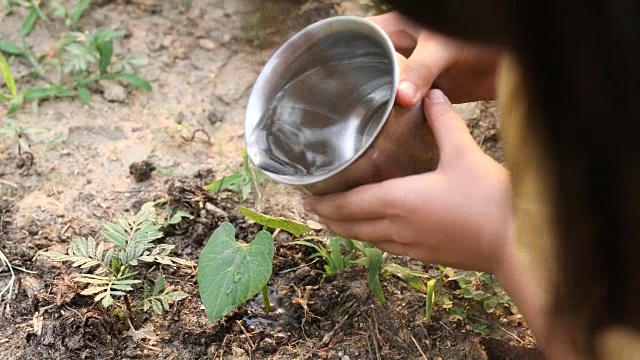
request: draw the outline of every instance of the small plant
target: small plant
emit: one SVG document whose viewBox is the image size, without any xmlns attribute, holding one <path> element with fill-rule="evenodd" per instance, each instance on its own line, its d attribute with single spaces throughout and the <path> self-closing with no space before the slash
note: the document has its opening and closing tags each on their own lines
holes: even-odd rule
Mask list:
<svg viewBox="0 0 640 360">
<path fill-rule="evenodd" d="M 68 10 L 57 1 L 47 2 L 46 8 L 41 8 L 41 2 L 36 0 L 23 1 L 5 0 L 3 6 L 10 12 L 21 6 L 30 9 L 21 26 L 22 46 L 7 40 L 0 40 L 0 51 L 14 59 L 26 59 L 33 69 L 32 73 L 37 79 L 37 86 L 18 90 L 9 70 L 9 64 L 4 57 L 0 60 L 0 67 L 5 83 L 10 90 L 9 94 L 0 94 L 0 101 L 9 102 L 9 114 L 13 114 L 26 102 L 61 97 L 78 97 L 86 106 L 90 104 L 92 84 L 102 80 L 116 80 L 143 90 L 151 90 L 151 83 L 134 73 L 135 69 L 146 64 L 146 60 L 133 57 L 127 54 L 114 57 L 114 42 L 126 34 L 122 31 L 108 30 L 79 32 L 79 22 L 90 6 L 90 0 L 79 0 L 75 6 Z M 51 18 L 62 19 L 71 31 L 63 33 L 60 40 L 54 50 L 44 55 L 35 55 L 26 39 L 39 21 L 50 22 L 47 12 L 52 14 Z"/>
<path fill-rule="evenodd" d="M 275 249 L 273 237 L 266 229 L 281 229 L 298 236 L 311 229 L 306 225 L 286 218 L 268 216 L 240 206 L 239 210 L 246 216 L 264 227 L 249 244 L 239 243 L 236 239 L 234 226 L 228 222 L 224 222 L 214 231 L 200 254 L 198 280 L 200 295 L 210 322 L 214 322 L 262 291 L 266 311 L 270 311 L 270 304 L 267 285 L 272 273 L 273 260 Z"/>
<path fill-rule="evenodd" d="M 7 119 L 6 123 L 0 129 L 0 136 L 8 137 L 12 139 L 15 143 L 17 147 L 19 156 L 25 151 L 29 151 L 28 134 L 36 133 L 40 131 L 40 129 L 29 127 L 25 127 L 18 125 L 15 121 L 11 119 Z"/>
<path fill-rule="evenodd" d="M 266 176 L 260 169 L 256 168 L 250 163 L 246 150 L 243 152 L 243 160 L 241 170 L 216 180 L 205 186 L 205 189 L 212 192 L 229 191 L 240 193 L 244 201 L 251 196 L 252 189 L 254 188 L 259 198 L 260 196 L 260 185 L 266 178 Z"/>
<path fill-rule="evenodd" d="M 115 223 L 103 222 L 102 236 L 107 240 L 98 242 L 92 237 L 78 237 L 71 243 L 66 254 L 55 251 L 48 251 L 41 253 L 55 262 L 72 262 L 71 266 L 86 269 L 94 268 L 93 273 L 81 273 L 74 281 L 89 284 L 89 287 L 82 291 L 82 295 L 94 296 L 94 302 L 100 302 L 105 309 L 115 304 L 130 312 L 134 309 L 152 309 L 157 312 L 161 309 L 167 310 L 170 302 L 175 302 L 183 299 L 188 295 L 169 286 L 163 290 L 165 280 L 161 277 L 156 280 L 153 291 L 149 292 L 145 283 L 145 297 L 131 308 L 127 293 L 134 290 L 134 285 L 141 284 L 142 280 L 133 278 L 139 273 L 136 269 L 141 262 L 154 263 L 173 267 L 180 266 L 196 266 L 193 262 L 175 257 L 169 255 L 174 246 L 165 244 L 154 245 L 153 241 L 163 236 L 153 203 L 146 203 L 135 216 L 119 215 Z M 114 297 L 124 299 L 124 304 L 118 301 Z"/>
<path fill-rule="evenodd" d="M 380 281 L 380 275 L 395 275 L 420 292 L 427 293 L 428 289 L 421 279 L 429 276 L 424 273 L 418 272 L 394 263 L 388 262 L 390 255 L 368 243 L 339 237 L 317 238 L 319 237 L 308 237 L 304 239 L 290 244 L 299 244 L 311 247 L 317 252 L 314 256 L 321 256 L 325 262 L 325 276 L 335 276 L 349 267 L 358 264 L 363 266 L 367 269 L 368 275 L 368 282 L 371 292 L 382 305 L 386 304 L 386 299 Z M 319 245 L 307 240 L 315 240 L 319 242 Z"/>
<path fill-rule="evenodd" d="M 311 257 L 321 257 L 324 261 L 325 276 L 330 277 L 336 276 L 355 263 L 354 262 L 356 255 L 352 240 L 336 236 L 327 238 L 313 237 L 306 237 L 305 240 L 296 241 L 289 243 L 292 245 L 297 244 L 307 246 L 312 248 L 317 252 Z M 320 245 L 307 240 L 315 240 L 321 243 Z M 346 254 L 342 253 L 344 249 L 348 252 Z"/>
</svg>

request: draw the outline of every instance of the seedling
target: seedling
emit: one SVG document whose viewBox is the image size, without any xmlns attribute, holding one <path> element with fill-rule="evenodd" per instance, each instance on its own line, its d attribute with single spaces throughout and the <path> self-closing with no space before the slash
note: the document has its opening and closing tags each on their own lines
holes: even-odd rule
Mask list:
<svg viewBox="0 0 640 360">
<path fill-rule="evenodd" d="M 223 222 L 213 233 L 202 251 L 199 261 L 198 283 L 201 299 L 205 307 L 206 314 L 211 322 L 215 322 L 262 291 L 266 311 L 270 311 L 270 304 L 267 285 L 272 273 L 273 260 L 275 249 L 273 237 L 266 229 L 280 229 L 298 236 L 305 232 L 310 230 L 307 225 L 291 220 L 279 217 L 274 217 L 259 213 L 249 209 L 240 207 L 239 210 L 246 216 L 264 227 L 249 244 L 239 243 L 235 237 L 235 228 L 230 222 Z"/>
<path fill-rule="evenodd" d="M 250 163 L 246 150 L 243 153 L 243 160 L 241 170 L 216 180 L 205 186 L 205 189 L 212 192 L 227 191 L 231 191 L 236 193 L 240 193 L 243 200 L 248 199 L 251 195 L 252 190 L 254 189 L 259 199 L 261 195 L 260 190 L 261 183 L 266 179 L 266 176 L 260 169 L 256 168 Z"/>
<path fill-rule="evenodd" d="M 355 263 L 354 261 L 356 256 L 355 249 L 352 240 L 340 237 L 333 237 L 323 238 L 313 236 L 309 237 L 306 237 L 305 240 L 296 241 L 289 243 L 293 245 L 297 244 L 307 246 L 312 248 L 317 252 L 310 257 L 321 257 L 324 261 L 325 276 L 330 277 L 336 276 Z M 321 245 L 317 245 L 317 244 L 307 240 L 315 240 L 321 243 Z M 346 250 L 346 254 L 343 254 L 343 250 Z"/>
<path fill-rule="evenodd" d="M 432 279 L 427 282 L 426 300 L 425 313 L 425 322 L 428 326 L 430 324 L 435 302 L 435 295 L 434 288 L 435 290 L 436 279 Z"/>
<path fill-rule="evenodd" d="M 15 143 L 18 149 L 18 154 L 21 155 L 25 151 L 29 151 L 28 134 L 36 133 L 41 130 L 36 128 L 30 127 L 25 127 L 18 125 L 15 121 L 11 119 L 7 119 L 6 124 L 0 128 L 0 136 L 10 137 Z"/>
<path fill-rule="evenodd" d="M 169 287 L 161 291 L 164 285 L 164 279 L 158 278 L 153 290 L 150 294 L 145 284 L 145 295 L 141 302 L 131 308 L 127 293 L 134 290 L 134 285 L 141 284 L 142 280 L 136 279 L 137 269 L 141 262 L 154 263 L 173 267 L 182 266 L 196 266 L 193 262 L 169 255 L 174 246 L 165 244 L 154 245 L 153 241 L 163 236 L 153 203 L 146 203 L 135 216 L 119 215 L 115 223 L 103 222 L 102 236 L 107 240 L 98 242 L 92 237 L 78 237 L 70 244 L 67 254 L 54 251 L 46 251 L 41 254 L 56 262 L 72 262 L 71 266 L 86 270 L 93 268 L 93 273 L 82 273 L 72 280 L 90 285 L 80 294 L 94 296 L 94 302 L 100 302 L 104 308 L 116 305 L 130 312 L 134 309 L 142 308 L 144 310 L 151 308 L 156 312 L 160 309 L 168 310 L 169 304 L 185 298 L 187 294 Z"/>
<path fill-rule="evenodd" d="M 421 279 L 429 276 L 427 274 L 409 269 L 403 266 L 393 263 L 388 262 L 390 257 L 388 253 L 382 251 L 370 244 L 354 240 L 338 237 L 319 238 L 317 237 L 308 237 L 304 239 L 290 244 L 299 244 L 311 247 L 317 252 L 314 256 L 321 256 L 325 262 L 325 276 L 334 276 L 355 264 L 363 265 L 367 270 L 368 274 L 368 282 L 371 292 L 382 305 L 386 304 L 386 299 L 380 281 L 380 275 L 395 275 L 420 292 L 427 293 L 428 289 Z M 315 240 L 319 242 L 318 245 L 307 240 Z"/>
<path fill-rule="evenodd" d="M 33 73 L 38 79 L 38 86 L 18 91 L 8 68 L 8 63 L 4 57 L 0 60 L 0 69 L 10 94 L 0 94 L 0 100 L 9 102 L 9 114 L 14 114 L 26 101 L 35 101 L 60 97 L 76 97 L 89 106 L 92 84 L 102 80 L 116 80 L 143 90 L 151 90 L 151 83 L 134 73 L 135 69 L 146 64 L 146 60 L 133 57 L 127 54 L 115 57 L 113 53 L 114 42 L 126 34 L 122 31 L 108 30 L 84 32 L 78 31 L 80 20 L 90 6 L 90 0 L 79 0 L 75 6 L 68 10 L 56 1 L 50 2 L 45 10 L 41 8 L 37 0 L 21 1 L 5 0 L 5 8 L 12 10 L 19 6 L 28 7 L 28 13 L 21 26 L 22 46 L 7 40 L 0 40 L 0 52 L 16 58 L 25 58 L 33 68 Z M 35 55 L 26 39 L 39 20 L 45 22 L 51 21 L 44 11 L 50 11 L 54 19 L 64 19 L 65 23 L 72 31 L 63 34 L 54 51 L 45 55 Z M 51 77 L 54 72 L 45 69 L 57 69 L 57 77 Z"/>
</svg>

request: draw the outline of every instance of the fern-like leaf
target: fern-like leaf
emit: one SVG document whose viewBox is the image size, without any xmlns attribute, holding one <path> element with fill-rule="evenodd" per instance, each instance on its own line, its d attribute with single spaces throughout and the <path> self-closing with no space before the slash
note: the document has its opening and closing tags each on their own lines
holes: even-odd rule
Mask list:
<svg viewBox="0 0 640 360">
<path fill-rule="evenodd" d="M 153 246 L 151 242 L 163 236 L 160 230 L 161 226 L 157 224 L 156 217 L 156 212 L 153 203 L 146 203 L 135 216 L 121 215 L 117 216 L 116 223 L 104 222 L 102 233 L 104 237 L 118 246 L 125 251 L 117 254 L 122 265 L 137 265 L 137 260 L 143 254 L 145 250 Z"/>
<path fill-rule="evenodd" d="M 175 246 L 167 244 L 160 244 L 154 248 L 151 252 L 145 252 L 144 255 L 139 257 L 139 260 L 147 262 L 154 262 L 165 265 L 176 267 L 176 265 L 189 266 L 197 266 L 194 262 L 187 260 L 175 257 L 168 256 L 171 251 Z"/>
<path fill-rule="evenodd" d="M 103 241 L 96 245 L 96 240 L 92 237 L 84 238 L 78 237 L 70 244 L 66 254 L 55 251 L 47 251 L 40 253 L 54 261 L 61 262 L 72 262 L 72 266 L 84 269 L 99 265 L 101 267 L 97 270 L 103 273 L 107 266 L 102 256 L 104 247 Z"/>
<path fill-rule="evenodd" d="M 165 278 L 161 277 L 156 280 L 153 291 L 150 296 L 146 296 L 141 302 L 138 307 L 142 307 L 142 310 L 146 312 L 151 308 L 156 314 L 161 314 L 165 311 L 169 311 L 170 307 L 170 304 L 184 299 L 189 295 L 181 291 L 177 291 L 173 286 L 169 286 L 162 292 L 165 282 Z"/>
<path fill-rule="evenodd" d="M 91 285 L 80 293 L 83 295 L 96 295 L 93 300 L 96 302 L 101 302 L 104 308 L 108 307 L 114 303 L 113 296 L 121 296 L 125 295 L 125 292 L 133 290 L 132 285 L 140 283 L 142 281 L 126 279 L 136 274 L 137 273 L 130 273 L 118 277 L 110 276 L 102 276 L 90 274 L 82 274 L 78 277 L 73 279 L 74 281 L 91 284 Z"/>
</svg>

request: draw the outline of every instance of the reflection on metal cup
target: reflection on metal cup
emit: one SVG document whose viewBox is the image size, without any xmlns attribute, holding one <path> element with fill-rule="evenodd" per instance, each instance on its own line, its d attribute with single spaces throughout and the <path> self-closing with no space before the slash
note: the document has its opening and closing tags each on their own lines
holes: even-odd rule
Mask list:
<svg viewBox="0 0 640 360">
<path fill-rule="evenodd" d="M 338 16 L 314 23 L 293 36 L 270 59 L 258 78 L 250 96 L 245 121 L 245 136 L 248 154 L 252 162 L 271 178 L 279 182 L 300 187 L 306 191 L 318 195 L 344 191 L 364 184 L 431 171 L 437 166 L 439 157 L 435 139 L 425 120 L 421 104 L 411 109 L 402 108 L 393 104 L 398 85 L 399 69 L 394 48 L 388 36 L 375 24 L 365 19 L 352 16 Z"/>
</svg>

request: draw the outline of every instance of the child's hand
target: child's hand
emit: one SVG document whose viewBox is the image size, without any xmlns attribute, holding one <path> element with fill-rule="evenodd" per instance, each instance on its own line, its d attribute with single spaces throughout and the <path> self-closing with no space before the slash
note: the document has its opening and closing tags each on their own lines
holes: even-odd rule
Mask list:
<svg viewBox="0 0 640 360">
<path fill-rule="evenodd" d="M 498 60 L 501 52 L 498 48 L 466 44 L 446 37 L 418 26 L 394 11 L 382 15 L 366 18 L 381 27 L 389 36 L 398 52 L 409 59 L 401 68 L 400 81 L 397 96 L 397 100 L 400 105 L 407 107 L 415 106 L 426 94 L 430 88 L 435 87 L 444 91 L 453 102 L 457 103 L 491 99 L 495 98 L 495 78 Z"/>
<path fill-rule="evenodd" d="M 440 90 L 431 90 L 424 102 L 425 114 L 437 140 L 441 153 L 440 162 L 436 171 L 359 187 L 350 191 L 331 195 L 311 197 L 305 201 L 305 207 L 318 215 L 329 228 L 341 236 L 369 242 L 381 249 L 393 254 L 404 255 L 430 263 L 436 263 L 460 268 L 491 272 L 501 264 L 506 242 L 511 240 L 512 205 L 509 174 L 507 170 L 484 153 L 474 141 L 460 115 L 455 111 L 446 97 Z"/>
</svg>

